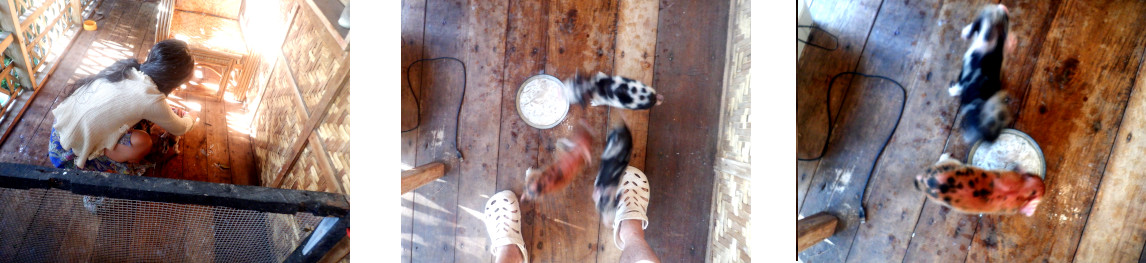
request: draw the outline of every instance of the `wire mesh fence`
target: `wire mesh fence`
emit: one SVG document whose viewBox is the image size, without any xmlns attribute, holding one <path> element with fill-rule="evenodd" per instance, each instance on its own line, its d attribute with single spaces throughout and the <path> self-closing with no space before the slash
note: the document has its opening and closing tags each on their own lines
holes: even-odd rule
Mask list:
<svg viewBox="0 0 1146 263">
<path fill-rule="evenodd" d="M 347 234 L 350 207 L 343 196 L 325 193 L 156 178 L 128 176 L 0 163 L 0 262 L 315 262 Z"/>
<path fill-rule="evenodd" d="M 66 191 L 53 189 L 34 189 L 24 190 L 0 188 L 0 244 L 0 261 L 11 262 L 282 262 L 315 227 L 322 218 L 307 213 L 285 214 L 269 213 L 220 207 L 155 202 L 99 197 L 89 198 Z"/>
</svg>

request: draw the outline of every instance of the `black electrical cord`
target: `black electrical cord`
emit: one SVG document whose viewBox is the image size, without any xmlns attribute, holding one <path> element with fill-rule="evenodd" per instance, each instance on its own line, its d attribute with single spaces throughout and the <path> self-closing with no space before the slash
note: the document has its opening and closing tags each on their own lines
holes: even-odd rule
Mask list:
<svg viewBox="0 0 1146 263">
<path fill-rule="evenodd" d="M 900 110 L 894 126 L 892 130 L 887 137 L 877 154 L 877 158 L 872 164 L 868 177 L 864 185 L 864 190 L 860 197 L 861 204 L 859 208 L 858 215 L 862 223 L 866 221 L 866 213 L 863 204 L 863 199 L 866 198 L 867 189 L 877 164 L 878 164 L 897 129 L 899 124 L 902 119 L 906 103 L 906 90 L 904 86 L 898 82 L 887 77 L 875 75 L 871 75 L 850 71 L 839 73 L 832 77 L 829 83 L 826 99 L 826 106 L 828 117 L 828 130 L 823 147 L 819 155 L 814 158 L 796 158 L 800 161 L 812 161 L 822 159 L 827 149 L 836 119 L 843 114 L 837 114 L 834 119 L 831 115 L 830 106 L 831 92 L 833 84 L 838 77 L 846 75 L 856 75 L 871 78 L 876 78 L 889 81 L 896 85 L 902 92 L 902 97 Z M 843 101 L 847 100 L 847 94 L 845 94 Z"/>
<path fill-rule="evenodd" d="M 459 142 L 458 131 L 460 127 L 460 113 L 464 104 L 464 96 L 466 91 L 467 81 L 467 71 L 465 63 L 458 58 L 450 57 L 437 57 L 439 58 L 421 59 L 417 60 L 409 64 L 406 68 L 407 86 L 411 94 L 414 98 L 418 118 L 414 127 L 401 132 L 404 133 L 418 129 L 420 126 L 420 121 L 422 117 L 420 113 L 420 105 L 419 100 L 412 88 L 410 74 L 410 70 L 414 64 L 425 61 L 432 61 L 444 59 L 449 59 L 457 62 L 462 65 L 463 73 L 463 82 L 462 91 L 456 116 L 455 125 L 455 138 L 454 145 L 455 151 L 460 160 L 465 160 L 458 145 Z"/>
<path fill-rule="evenodd" d="M 903 115 L 903 110 L 905 109 L 906 93 L 906 89 L 901 84 L 894 80 L 884 76 L 863 74 L 863 73 L 849 71 L 837 74 L 831 78 L 829 83 L 825 101 L 826 107 L 826 112 L 828 116 L 828 130 L 824 145 L 821 150 L 818 156 L 811 158 L 797 158 L 798 161 L 813 161 L 822 159 L 827 150 L 828 143 L 832 134 L 835 122 L 838 119 L 839 115 L 837 115 L 833 118 L 831 113 L 830 106 L 831 91 L 837 78 L 846 75 L 857 75 L 865 77 L 883 79 L 891 82 L 900 88 L 902 92 L 901 108 L 895 126 L 880 150 L 879 155 L 882 155 L 882 153 L 890 141 L 892 134 L 893 136 Z M 843 101 L 846 101 L 848 94 L 845 94 Z"/>
<path fill-rule="evenodd" d="M 866 213 L 863 204 L 864 199 L 866 198 L 867 188 L 875 169 L 894 134 L 895 134 L 899 124 L 902 119 L 906 104 L 906 90 L 904 86 L 898 82 L 885 76 L 871 75 L 850 71 L 840 73 L 835 75 L 830 79 L 827 92 L 825 99 L 826 110 L 828 117 L 828 130 L 823 147 L 817 157 L 811 158 L 797 158 L 798 161 L 813 161 L 822 159 L 827 150 L 828 144 L 830 140 L 834 124 L 839 115 L 834 118 L 831 115 L 831 92 L 836 79 L 841 76 L 848 75 L 856 75 L 864 77 L 881 79 L 889 81 L 899 87 L 902 93 L 901 107 L 898 116 L 891 132 L 883 143 L 871 168 L 867 179 L 864 185 L 864 190 L 861 196 L 858 214 L 861 223 L 866 222 Z M 828 51 L 832 51 L 838 48 L 838 37 L 820 28 L 810 25 L 797 25 L 798 28 L 809 28 L 822 31 L 835 40 L 835 47 L 829 49 L 825 47 L 813 44 L 801 39 L 797 38 L 798 41 L 814 47 L 820 48 Z M 847 93 L 842 101 L 847 101 Z"/>
<path fill-rule="evenodd" d="M 813 25 L 797 25 L 797 28 L 808 28 L 822 31 L 834 40 L 834 47 L 830 48 L 831 49 L 821 46 L 817 45 L 801 39 L 797 38 L 797 41 L 805 44 L 811 46 L 816 47 L 830 51 L 835 51 L 838 47 L 838 37 L 832 34 L 821 28 L 817 27 Z"/>
</svg>

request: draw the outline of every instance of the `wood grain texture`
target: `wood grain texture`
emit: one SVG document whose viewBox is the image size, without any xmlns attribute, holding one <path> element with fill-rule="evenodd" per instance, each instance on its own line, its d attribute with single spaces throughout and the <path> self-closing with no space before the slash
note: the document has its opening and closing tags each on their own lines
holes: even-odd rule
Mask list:
<svg viewBox="0 0 1146 263">
<path fill-rule="evenodd" d="M 422 58 L 423 50 L 423 31 L 425 23 L 426 0 L 402 0 L 401 51 L 402 82 L 401 91 L 403 108 L 408 108 L 406 105 L 415 103 L 415 95 L 421 91 L 422 84 L 420 81 L 422 65 L 416 65 L 410 69 L 409 80 L 405 71 L 412 62 Z M 401 218 L 402 236 L 402 263 L 412 263 L 414 193 L 407 193 L 402 195 L 402 214 Z M 419 132 L 415 131 L 401 133 L 401 162 L 404 167 L 416 167 L 417 152 L 420 145 L 417 141 Z M 403 127 L 404 131 L 413 127 Z M 403 122 L 410 122 L 404 118 Z"/>
<path fill-rule="evenodd" d="M 618 0 L 616 46 L 614 61 L 614 74 L 634 79 L 650 85 L 653 83 L 653 67 L 656 55 L 656 42 L 659 1 Z M 609 108 L 609 120 L 606 127 L 610 129 L 618 123 L 622 122 L 629 128 L 632 138 L 632 151 L 629 165 L 644 170 L 647 148 L 647 138 L 649 130 L 648 118 L 649 112 L 653 109 L 637 111 Z M 620 259 L 621 251 L 613 244 L 612 225 L 612 220 L 603 220 L 599 227 L 598 248 L 597 262 L 615 262 Z"/>
<path fill-rule="evenodd" d="M 867 217 L 865 226 L 858 229 L 848 258 L 848 262 L 887 261 L 903 261 L 914 230 L 903 226 L 916 226 L 925 197 L 913 188 L 911 176 L 934 164 L 942 153 L 952 129 L 958 108 L 958 99 L 945 93 L 951 79 L 955 80 L 962 65 L 962 56 L 968 43 L 960 37 L 961 29 L 975 18 L 981 8 L 994 2 L 984 1 L 945 2 L 941 1 L 914 1 L 909 3 L 885 2 L 880 15 L 872 29 L 871 37 L 886 40 L 867 44 L 859 68 L 865 73 L 886 76 L 899 81 L 907 91 L 907 100 L 899 127 L 876 166 L 868 183 L 864 203 Z M 895 104 L 901 95 L 872 100 Z M 886 137 L 875 137 L 870 143 L 881 145 Z M 946 246 L 930 247 L 931 248 L 956 250 L 962 246 Z M 901 109 L 896 105 L 890 108 L 890 114 L 897 114 Z M 888 84 L 885 89 L 898 89 Z M 900 21 L 914 21 L 905 24 Z"/>
<path fill-rule="evenodd" d="M 843 0 L 820 0 L 809 3 L 809 10 L 817 27 L 824 29 L 811 31 L 808 40 L 826 47 L 839 47 L 833 51 L 816 48 L 807 48 L 802 57 L 797 63 L 797 127 L 801 132 L 797 133 L 798 147 L 798 157 L 803 158 L 815 157 L 823 147 L 827 134 L 827 117 L 825 99 L 830 78 L 839 73 L 855 70 L 882 1 L 874 0 L 847 1 Z M 837 116 L 840 109 L 840 101 L 850 85 L 851 77 L 842 77 L 833 85 L 832 116 Z M 833 34 L 839 39 L 832 39 L 822 31 Z"/>
<path fill-rule="evenodd" d="M 489 261 L 488 238 L 478 216 L 487 196 L 504 189 L 519 193 L 525 182 L 523 175 L 526 168 L 540 166 L 554 159 L 554 141 L 570 134 L 572 127 L 584 121 L 597 136 L 591 154 L 600 155 L 611 116 L 620 121 L 625 112 L 602 107 L 581 108 L 574 106 L 565 122 L 553 129 L 537 130 L 523 123 L 516 113 L 516 90 L 524 79 L 540 73 L 566 78 L 577 72 L 622 73 L 614 64 L 633 63 L 637 74 L 648 76 L 648 83 L 663 92 L 652 70 L 668 51 L 652 53 L 638 58 L 626 51 L 623 57 L 615 46 L 626 41 L 657 39 L 656 46 L 662 45 L 664 32 L 661 21 L 664 3 L 641 2 L 645 5 L 657 6 L 657 15 L 619 18 L 622 4 L 616 1 L 508 1 L 504 3 L 462 3 L 436 0 L 425 3 L 425 20 L 403 19 L 404 36 L 424 34 L 424 43 L 413 37 L 403 38 L 403 67 L 417 58 L 453 56 L 466 61 L 469 83 L 460 125 L 453 126 L 461 86 L 460 67 L 452 61 L 427 62 L 414 68 L 413 86 L 421 103 L 421 127 L 403 138 L 403 162 L 411 166 L 438 161 L 445 163 L 446 175 L 404 197 L 403 227 L 404 262 L 426 262 Z M 602 250 L 611 245 L 611 229 L 603 227 L 590 198 L 593 178 L 587 171 L 566 190 L 522 206 L 524 235 L 531 258 L 537 261 L 611 262 L 618 259 Z M 695 116 L 674 120 L 669 116 L 660 129 L 671 130 L 688 121 L 693 129 L 686 133 L 715 142 L 720 93 L 705 94 L 700 87 L 720 87 L 722 63 L 723 49 L 708 50 L 724 46 L 727 31 L 707 32 L 710 27 L 726 26 L 726 22 L 696 27 L 679 18 L 673 32 L 690 33 L 689 44 L 677 43 L 673 50 L 692 57 L 672 72 L 676 79 L 667 82 L 698 81 L 688 89 L 678 87 L 679 100 L 701 93 L 712 110 L 708 119 Z M 664 244 L 653 247 L 668 250 L 688 243 L 694 260 L 703 259 L 709 223 L 695 220 L 710 215 L 664 210 L 670 220 L 696 229 L 681 229 L 658 238 Z M 687 184 L 697 196 L 711 196 L 712 180 L 689 170 L 684 175 L 662 181 L 659 185 Z M 459 162 L 453 154 L 453 129 L 460 128 L 460 147 L 467 160 Z M 651 28 L 620 29 L 631 25 L 621 19 L 652 20 Z M 674 205 L 687 198 L 665 192 L 658 200 Z M 720 12 L 708 11 L 694 16 L 727 18 L 727 7 Z M 712 173 L 712 151 L 706 168 L 697 162 L 695 169 Z M 687 147 L 703 145 L 704 140 L 679 147 L 683 155 Z M 640 38 L 617 40 L 622 34 L 639 34 Z M 694 32 L 703 32 L 714 37 L 696 39 Z M 691 15 L 694 7 L 674 11 Z M 656 226 L 665 229 L 680 228 L 672 224 Z M 659 162 L 675 162 L 682 157 L 674 157 Z M 647 131 L 657 124 L 649 118 Z M 626 118 L 631 128 L 638 121 Z M 687 151 L 690 157 L 704 155 Z M 492 94 L 485 91 L 490 87 L 497 89 Z M 709 210 L 696 204 L 695 210 Z M 709 184 L 694 184 L 699 179 Z M 403 93 L 408 101 L 414 97 Z M 706 45 L 693 47 L 694 42 Z"/>
<path fill-rule="evenodd" d="M 820 242 L 829 237 L 835 232 L 839 219 L 827 213 L 821 212 L 803 219 L 798 220 L 796 225 L 797 233 L 797 253 L 815 244 Z"/>
<path fill-rule="evenodd" d="M 524 175 L 526 170 L 531 167 L 538 167 L 538 155 L 540 151 L 540 130 L 527 125 L 517 113 L 516 97 L 520 84 L 530 77 L 545 70 L 547 51 L 549 1 L 510 0 L 508 4 L 504 79 L 501 91 L 500 147 L 497 163 L 496 192 L 508 189 L 521 196 L 526 183 Z M 533 231 L 536 220 L 534 216 L 523 216 L 521 220 L 522 234 L 528 245 L 533 240 L 539 240 L 541 236 L 535 236 Z M 535 215 L 534 206 L 530 205 L 520 205 L 521 215 Z M 536 251 L 532 246 L 526 245 L 527 253 L 536 256 Z"/>
<path fill-rule="evenodd" d="M 654 87 L 665 96 L 666 103 L 656 107 L 649 115 L 649 130 L 673 132 L 649 132 L 647 149 L 656 149 L 647 153 L 644 173 L 648 174 L 653 203 L 649 206 L 650 229 L 657 229 L 645 233 L 648 243 L 660 258 L 692 262 L 703 261 L 707 250 L 708 231 L 711 226 L 710 218 L 703 215 L 711 211 L 716 148 L 719 131 L 721 89 L 724 74 L 730 2 L 726 1 L 707 3 L 680 1 L 662 1 L 658 17 L 658 29 Z M 691 139 L 681 141 L 682 135 Z"/>
<path fill-rule="evenodd" d="M 1085 225 L 1074 262 L 1131 262 L 1139 260 L 1143 246 L 1146 242 L 1146 208 L 1142 204 L 1146 202 L 1146 174 L 1142 173 L 1146 168 L 1140 157 L 1146 152 L 1146 141 L 1133 139 L 1135 134 L 1142 135 L 1146 120 L 1146 78 L 1138 77 L 1123 119 L 1119 127 L 1110 158 L 1101 178 L 1090 216 Z M 1142 76 L 1146 69 L 1139 67 L 1138 76 Z"/>
<path fill-rule="evenodd" d="M 1118 134 L 1116 129 L 1121 121 L 1142 56 L 1143 36 L 1129 32 L 1141 32 L 1146 24 L 1140 17 L 1146 10 L 1146 3 L 1113 1 L 1109 2 L 1064 2 L 1039 55 L 1038 68 L 1032 78 L 1031 88 L 1015 127 L 1031 135 L 1041 146 L 1047 161 L 1046 193 L 1034 217 L 985 216 L 973 241 L 969 261 L 986 258 L 1031 261 L 1039 260 L 1068 261 L 1073 259 L 1094 200 L 1095 194 Z M 1116 29 L 1105 27 L 1105 22 L 1124 25 Z M 987 218 L 996 219 L 989 228 Z M 1045 120 L 1070 120 L 1049 123 Z M 1069 9 L 1070 14 L 1061 14 Z"/>
<path fill-rule="evenodd" d="M 616 48 L 614 60 L 614 74 L 623 76 L 649 84 L 653 83 L 653 66 L 656 60 L 656 52 L 657 26 L 659 5 L 659 1 L 619 0 L 618 5 L 616 43 Z M 609 109 L 610 123 L 622 121 L 629 127 L 633 139 L 632 157 L 629 165 L 641 169 L 645 169 L 645 160 L 647 144 L 648 126 L 648 115 L 651 110 L 643 110 L 639 111 L 616 109 Z"/>
<path fill-rule="evenodd" d="M 797 214 L 802 208 L 811 184 L 811 180 L 815 174 L 819 161 L 797 161 Z"/>
<path fill-rule="evenodd" d="M 547 51 L 545 72 L 561 79 L 572 77 L 577 72 L 613 72 L 617 11 L 617 2 L 613 0 L 597 0 L 593 1 L 552 1 L 548 3 Z M 594 171 L 598 170 L 598 164 L 593 163 L 565 189 L 532 202 L 534 206 L 534 222 L 532 232 L 534 239 L 527 241 L 532 250 L 531 258 L 539 262 L 556 261 L 568 261 L 585 262 L 595 260 L 599 244 L 600 219 L 591 198 Z M 583 123 L 587 125 L 595 137 L 589 153 L 598 157 L 603 149 L 603 138 L 609 110 L 605 107 L 583 107 L 571 105 L 567 118 L 556 127 L 540 131 L 540 143 L 538 159 L 539 168 L 555 161 L 556 141 L 572 135 L 574 127 Z"/>
<path fill-rule="evenodd" d="M 829 143 L 830 147 L 821 162 L 800 212 L 804 214 L 813 214 L 827 211 L 840 218 L 840 231 L 830 239 L 831 243 L 821 243 L 802 252 L 799 257 L 803 260 L 813 262 L 841 262 L 845 260 L 855 233 L 859 228 L 858 212 L 862 193 L 882 142 L 891 131 L 897 116 L 899 103 L 876 99 L 899 96 L 899 91 L 891 83 L 879 80 L 859 80 L 843 104 L 844 109 L 837 127 Z M 868 206 L 868 217 L 872 217 L 872 212 L 873 206 Z"/>
<path fill-rule="evenodd" d="M 1011 100 L 1008 106 L 1015 111 L 1019 111 L 1029 88 L 1029 81 L 1038 60 L 1038 51 L 1042 49 L 1042 43 L 1058 9 L 1060 1 L 1016 1 L 1003 3 L 1010 9 L 1010 34 L 1016 36 L 1009 41 L 1015 41 L 1016 48 L 1005 53 L 1003 80 L 1004 89 L 1010 94 Z M 906 261 L 945 261 L 949 262 L 960 261 L 967 257 L 968 249 L 972 237 L 977 229 L 977 225 L 980 219 L 977 215 L 950 213 L 950 209 L 933 202 L 925 202 L 914 229 L 916 234 L 912 240 L 906 255 Z M 965 159 L 971 146 L 963 141 L 961 129 L 952 129 L 943 152 L 948 153 L 961 159 Z M 969 24 L 971 16 L 953 21 Z M 963 115 L 955 123 L 962 122 Z"/>
<path fill-rule="evenodd" d="M 467 68 L 465 100 L 459 125 L 459 142 L 465 161 L 460 164 L 459 185 L 457 200 L 458 209 L 455 246 L 457 250 L 454 262 L 488 262 L 494 258 L 489 252 L 490 240 L 481 213 L 489 196 L 496 193 L 497 163 L 500 152 L 499 135 L 501 122 L 495 121 L 502 112 L 502 88 L 505 84 L 504 79 L 508 1 L 504 0 L 472 2 L 468 8 L 463 5 L 465 11 L 464 30 L 469 32 L 463 49 Z"/>
<path fill-rule="evenodd" d="M 229 147 L 229 131 L 226 108 L 223 100 L 213 99 L 205 99 L 204 102 L 210 101 L 212 103 L 203 103 L 206 105 L 203 109 L 200 126 L 204 132 L 202 148 L 205 150 L 203 173 L 208 176 L 205 181 L 225 183 L 233 183 L 231 171 L 231 161 Z"/>
<path fill-rule="evenodd" d="M 902 94 L 898 86 L 888 81 L 858 77 L 851 83 L 843 83 L 843 76 L 833 87 L 833 99 L 837 91 L 846 96 L 839 108 L 840 114 L 824 155 L 813 177 L 800 212 L 805 215 L 827 211 L 840 218 L 840 230 L 826 242 L 811 247 L 799 255 L 800 259 L 812 262 L 841 262 L 845 260 L 899 261 L 911 235 L 910 229 L 901 226 L 913 224 L 922 196 L 902 187 L 911 185 L 902 174 L 934 162 L 921 156 L 938 155 L 947 132 L 944 128 L 951 121 L 935 117 L 955 106 L 939 106 L 954 99 L 934 96 L 938 93 L 925 88 L 946 85 L 938 83 L 928 83 L 927 70 L 938 65 L 921 64 L 930 51 L 923 45 L 912 46 L 912 40 L 940 38 L 943 31 L 926 27 L 939 11 L 933 2 L 885 3 L 871 29 L 871 37 L 886 40 L 878 43 L 870 41 L 862 47 L 863 57 L 854 71 L 897 79 L 907 90 L 907 94 Z M 920 115 L 904 115 L 881 160 L 882 167 L 873 165 L 901 110 L 905 112 L 924 112 Z M 861 205 L 866 209 L 867 223 L 861 227 L 858 213 Z M 824 83 L 828 83 L 831 77 L 845 70 L 829 73 Z M 896 23 L 905 19 L 927 21 L 908 23 Z M 884 14 L 884 10 L 910 10 Z M 812 85 L 822 89 L 826 89 L 828 84 Z M 913 11 L 920 6 L 928 6 L 922 11 Z M 812 6 L 827 4 L 817 0 Z M 864 190 L 869 187 L 868 196 L 863 197 Z M 844 50 L 848 44 L 841 43 L 839 47 Z M 800 61 L 814 62 L 806 57 Z M 817 147 L 810 155 L 818 154 Z M 844 89 L 838 85 L 851 85 Z M 905 108 L 900 108 L 905 98 Z M 866 249 L 852 248 L 857 245 Z M 815 52 L 804 56 L 815 56 Z"/>
<path fill-rule="evenodd" d="M 441 177 L 444 173 L 445 169 L 444 164 L 438 162 L 434 162 L 420 166 L 410 170 L 406 170 L 402 171 L 402 195 L 425 184 Z"/>
<path fill-rule="evenodd" d="M 852 1 L 821 0 L 809 3 L 810 13 L 814 15 L 815 25 L 837 36 L 835 41 L 822 31 L 811 31 L 808 40 L 829 47 L 836 45 L 837 49 L 833 51 L 816 48 L 805 48 L 804 57 L 797 62 L 797 122 L 798 158 L 814 158 L 825 145 L 828 126 L 825 99 L 830 79 L 836 74 L 849 71 L 854 71 L 879 8 L 881 1 L 870 0 Z M 797 212 L 802 209 L 812 178 L 816 175 L 820 160 L 808 161 L 797 161 L 798 191 L 797 202 Z M 838 116 L 841 109 L 840 101 L 850 86 L 851 77 L 840 77 L 832 87 L 832 116 Z"/>
<path fill-rule="evenodd" d="M 244 126 L 249 123 L 246 110 L 242 106 L 240 102 L 229 101 L 225 101 L 224 106 L 227 117 L 227 126 L 232 128 L 228 129 L 228 137 L 226 138 L 228 146 L 228 155 L 230 166 L 229 170 L 233 184 L 244 185 L 260 185 L 258 174 L 260 168 L 256 165 L 249 135 L 249 128 Z"/>
<path fill-rule="evenodd" d="M 1010 40 L 1015 41 L 1014 50 L 1010 50 L 1005 53 L 1003 79 L 1003 87 L 1010 93 L 1011 101 L 1008 106 L 1017 112 L 1021 112 L 1031 86 L 1033 73 L 1038 70 L 1037 65 L 1046 40 L 1054 19 L 1058 15 L 1062 0 L 1041 1 L 1037 0 L 1004 0 L 1000 2 L 1009 8 L 1010 25 L 1009 34 L 1015 36 Z"/>
<path fill-rule="evenodd" d="M 417 131 L 419 140 L 416 164 L 421 164 L 438 161 L 446 163 L 446 174 L 441 181 L 433 182 L 415 190 L 414 220 L 413 229 L 418 233 L 413 242 L 412 262 L 453 262 L 456 255 L 455 228 L 461 211 L 457 205 L 461 162 L 454 153 L 456 121 L 463 82 L 462 67 L 450 61 L 443 60 L 423 64 L 421 93 L 422 119 L 421 127 Z M 425 32 L 423 57 L 431 58 L 444 56 L 461 57 L 465 54 L 464 41 L 458 41 L 466 38 L 465 25 L 468 6 L 459 1 L 438 0 L 426 2 Z"/>
</svg>

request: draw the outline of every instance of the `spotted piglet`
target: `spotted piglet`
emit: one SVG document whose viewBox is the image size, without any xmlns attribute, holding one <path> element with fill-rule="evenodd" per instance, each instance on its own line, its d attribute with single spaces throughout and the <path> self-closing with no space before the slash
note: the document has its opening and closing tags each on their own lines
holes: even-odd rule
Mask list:
<svg viewBox="0 0 1146 263">
<path fill-rule="evenodd" d="M 1042 179 L 1034 174 L 1019 171 L 997 170 L 988 170 L 963 164 L 958 160 L 950 158 L 949 154 L 944 154 L 936 164 L 926 169 L 924 173 L 916 176 L 915 187 L 924 192 L 931 199 L 962 213 L 974 213 L 1002 214 L 1021 213 L 1027 216 L 1033 215 L 1044 193 L 1044 184 Z"/>
</svg>

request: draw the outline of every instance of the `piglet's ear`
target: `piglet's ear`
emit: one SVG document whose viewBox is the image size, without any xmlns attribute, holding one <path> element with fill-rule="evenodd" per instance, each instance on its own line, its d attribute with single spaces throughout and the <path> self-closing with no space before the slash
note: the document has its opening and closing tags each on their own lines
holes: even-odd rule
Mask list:
<svg viewBox="0 0 1146 263">
<path fill-rule="evenodd" d="M 1030 201 L 1020 209 L 1021 213 L 1028 217 L 1032 216 L 1036 210 L 1041 200 L 1041 196 Z"/>
</svg>

